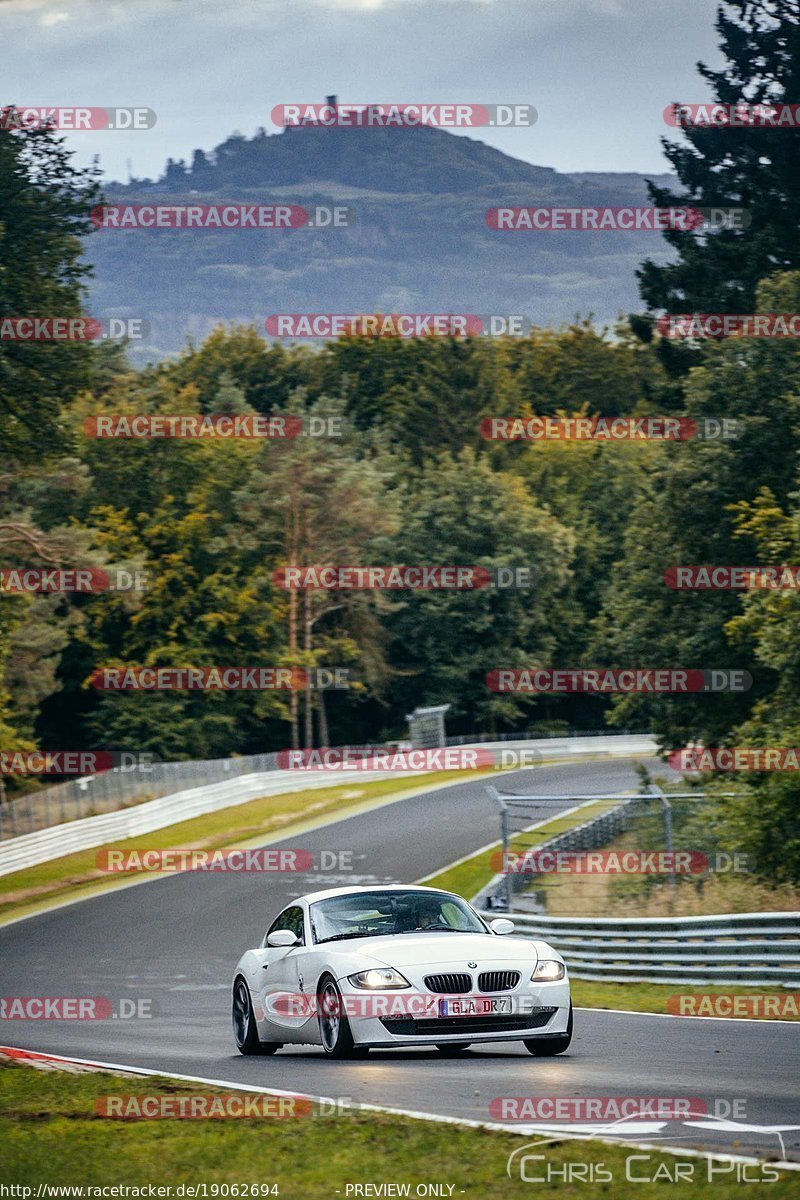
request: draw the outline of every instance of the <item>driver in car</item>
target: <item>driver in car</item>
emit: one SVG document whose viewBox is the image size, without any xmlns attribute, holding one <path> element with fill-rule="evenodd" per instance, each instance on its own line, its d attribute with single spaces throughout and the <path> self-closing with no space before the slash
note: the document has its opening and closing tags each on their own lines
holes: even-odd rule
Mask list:
<svg viewBox="0 0 800 1200">
<path fill-rule="evenodd" d="M 423 930 L 431 926 L 443 923 L 441 911 L 439 903 L 435 900 L 429 900 L 426 898 L 419 900 L 417 905 L 416 924 L 417 928 Z"/>
<path fill-rule="evenodd" d="M 422 930 L 435 925 L 442 924 L 443 920 L 439 904 L 436 899 L 417 898 L 414 904 L 407 903 L 398 911 L 396 922 L 396 932 L 401 933 Z"/>
</svg>

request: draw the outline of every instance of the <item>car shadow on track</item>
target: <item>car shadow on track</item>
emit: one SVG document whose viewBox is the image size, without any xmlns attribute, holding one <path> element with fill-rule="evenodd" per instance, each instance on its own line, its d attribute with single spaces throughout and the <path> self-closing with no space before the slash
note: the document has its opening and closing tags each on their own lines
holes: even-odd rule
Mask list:
<svg viewBox="0 0 800 1200">
<path fill-rule="evenodd" d="M 325 1061 L 338 1066 L 349 1064 L 365 1065 L 371 1062 L 390 1062 L 397 1063 L 406 1061 L 412 1064 L 421 1061 L 458 1062 L 459 1060 L 474 1061 L 478 1058 L 504 1059 L 512 1056 L 510 1052 L 515 1043 L 510 1043 L 502 1048 L 483 1045 L 473 1047 L 456 1055 L 443 1054 L 434 1048 L 409 1047 L 373 1048 L 365 1055 L 339 1059 L 330 1058 L 320 1047 L 288 1046 L 277 1052 L 273 1061 L 278 1062 L 290 1056 L 297 1059 Z M 575 1057 L 574 1051 L 564 1053 L 555 1057 L 567 1061 Z M 531 1057 L 521 1046 L 512 1053 L 514 1057 L 524 1056 Z M 551 1062 L 555 1059 L 546 1059 L 542 1061 Z"/>
</svg>

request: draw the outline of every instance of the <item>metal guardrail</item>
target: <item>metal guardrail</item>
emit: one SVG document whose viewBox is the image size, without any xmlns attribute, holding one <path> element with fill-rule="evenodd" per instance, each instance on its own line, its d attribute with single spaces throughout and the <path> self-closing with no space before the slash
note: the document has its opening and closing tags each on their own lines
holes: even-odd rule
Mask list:
<svg viewBox="0 0 800 1200">
<path fill-rule="evenodd" d="M 526 732 L 517 732 L 489 733 L 485 732 L 463 735 L 446 736 L 445 741 L 446 746 L 458 746 L 478 744 L 489 742 L 500 742 L 557 739 L 570 739 L 592 737 L 609 737 L 610 729 L 590 730 L 567 729 L 533 730 Z M 619 736 L 650 737 L 647 731 L 624 730 L 616 729 L 614 735 Z"/>
<path fill-rule="evenodd" d="M 282 770 L 243 776 L 224 782 L 178 792 L 127 808 L 43 829 L 0 843 L 0 877 L 63 856 L 155 831 L 191 818 L 263 797 L 316 788 L 331 787 L 344 782 L 341 772 L 331 771 L 309 772 Z M 358 777 L 361 782 L 386 778 L 386 772 L 361 771 Z M 418 776 L 420 772 L 408 772 L 410 778 Z"/>
<path fill-rule="evenodd" d="M 600 800 L 619 801 L 617 805 L 543 842 L 534 841 L 529 848 L 551 852 L 584 852 L 602 847 L 628 829 L 650 797 L 643 795 L 598 796 L 592 797 L 558 797 L 564 800 L 574 799 L 576 803 L 583 802 L 587 806 Z M 514 894 L 529 889 L 536 873 L 526 872 L 498 874 L 473 898 L 472 903 L 478 907 L 512 909 Z M 503 849 L 507 849 L 510 845 L 507 821 L 503 822 Z M 494 788 L 486 788 L 497 799 L 501 795 Z M 534 797 L 537 802 L 552 798 Z M 513 797 L 503 796 L 503 801 Z"/>
<path fill-rule="evenodd" d="M 608 918 L 562 917 L 510 912 L 519 936 L 548 940 L 563 956 L 572 975 L 579 979 L 602 981 L 766 986 L 800 988 L 800 912 L 773 912 L 661 918 Z M 490 920 L 497 915 L 496 909 L 482 914 Z"/>
<path fill-rule="evenodd" d="M 188 788 L 199 787 L 255 773 L 278 770 L 278 753 L 271 753 L 207 760 L 189 760 L 177 762 L 157 762 L 120 767 L 92 776 L 85 776 L 37 789 L 0 803 L 0 842 L 39 830 L 139 804 Z M 569 734 L 543 733 L 530 740 L 516 732 L 498 735 L 484 733 L 468 737 L 446 738 L 445 745 L 454 746 L 495 744 L 542 745 L 546 757 L 550 750 L 550 743 L 557 743 L 568 752 L 577 743 L 595 739 L 604 743 L 617 741 L 622 745 L 630 737 L 633 744 L 642 743 L 656 752 L 658 746 L 646 735 L 631 735 L 622 730 L 611 735 L 606 731 L 576 731 Z"/>
<path fill-rule="evenodd" d="M 194 760 L 170 763 L 159 762 L 114 769 L 92 776 L 86 776 L 49 786 L 0 803 L 0 842 L 51 827 L 144 803 L 183 790 L 235 779 L 249 774 L 270 772 L 278 769 L 278 753 L 272 753 L 211 760 Z M 647 735 L 614 734 L 600 736 L 587 734 L 580 737 L 524 741 L 515 736 L 519 746 L 538 747 L 542 758 L 551 757 L 559 749 L 566 753 L 590 749 L 600 753 L 654 753 L 657 749 L 656 743 Z M 478 744 L 487 744 L 485 738 Z"/>
<path fill-rule="evenodd" d="M 156 777 L 155 788 L 167 788 L 166 793 L 144 801 L 134 801 L 124 808 L 87 815 L 26 833 L 0 841 L 0 876 L 79 851 L 157 830 L 186 819 L 261 797 L 314 788 L 329 787 L 349 781 L 363 782 L 387 778 L 387 771 L 325 769 L 321 770 L 275 769 L 276 754 L 247 758 L 217 761 L 204 764 L 157 764 L 162 770 Z M 574 755 L 653 753 L 656 745 L 649 737 L 611 736 L 604 738 L 573 739 L 568 749 Z M 211 768 L 222 779 L 181 789 L 176 784 L 183 772 L 170 773 L 166 768 L 184 768 L 192 765 Z M 545 743 L 537 747 L 540 758 L 559 757 L 564 751 L 564 743 Z M 403 771 L 411 779 L 430 773 L 425 771 Z M 112 771 L 93 779 L 100 787 Z M 77 780 L 66 786 L 75 787 L 86 781 Z M 254 770 L 253 763 L 264 764 Z"/>
<path fill-rule="evenodd" d="M 693 917 L 640 918 L 610 917 L 562 917 L 514 910 L 515 895 L 530 887 L 535 871 L 496 875 L 472 901 L 491 920 L 501 909 L 513 919 L 521 936 L 550 941 L 562 954 L 574 978 L 611 982 L 644 982 L 687 985 L 745 985 L 800 988 L 800 912 L 731 914 Z M 648 794 L 625 797 L 560 797 L 588 804 L 599 799 L 620 800 L 616 806 L 543 842 L 531 841 L 538 852 L 583 852 L 602 847 L 629 828 L 646 804 L 667 799 L 653 787 Z M 527 801 L 541 801 L 543 797 L 501 796 L 494 788 L 488 788 L 503 812 L 503 846 L 509 848 L 508 811 L 516 802 L 523 812 Z M 692 799 L 702 798 L 703 793 L 692 793 Z"/>
<path fill-rule="evenodd" d="M 211 760 L 194 760 L 170 763 L 158 762 L 124 769 L 117 767 L 93 776 L 84 776 L 46 787 L 0 803 L 0 842 L 65 823 L 109 813 L 169 795 L 179 791 L 234 779 L 248 774 L 273 771 L 277 768 L 277 753 Z"/>
</svg>

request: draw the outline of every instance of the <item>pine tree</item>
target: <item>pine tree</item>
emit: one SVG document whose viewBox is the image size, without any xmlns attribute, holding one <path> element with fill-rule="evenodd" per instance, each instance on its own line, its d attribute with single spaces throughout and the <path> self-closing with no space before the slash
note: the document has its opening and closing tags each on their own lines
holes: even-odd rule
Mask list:
<svg viewBox="0 0 800 1200">
<path fill-rule="evenodd" d="M 668 231 L 664 237 L 678 252 L 678 261 L 662 266 L 648 259 L 638 273 L 641 293 L 649 308 L 676 311 L 753 312 L 757 282 L 776 271 L 800 267 L 800 127 L 684 128 L 685 144 L 662 139 L 662 145 L 684 188 L 682 194 L 650 184 L 650 198 L 659 206 L 728 207 L 745 208 L 751 217 L 746 229 L 723 229 L 709 234 Z M 718 72 L 699 62 L 698 71 L 711 87 L 719 104 L 797 105 L 800 100 L 800 0 L 727 0 L 718 10 L 716 25 L 727 64 Z"/>
<path fill-rule="evenodd" d="M 63 140 L 51 128 L 24 131 L 0 129 L 0 315 L 22 317 L 80 317 L 90 268 L 83 258 L 82 239 L 94 230 L 88 214 L 101 201 L 97 167 L 75 168 Z M 89 343 L 78 341 L 49 341 L 0 339 L 0 455 L 5 463 L 41 463 L 42 459 L 67 448 L 59 421 L 60 406 L 87 384 L 90 358 Z"/>
</svg>

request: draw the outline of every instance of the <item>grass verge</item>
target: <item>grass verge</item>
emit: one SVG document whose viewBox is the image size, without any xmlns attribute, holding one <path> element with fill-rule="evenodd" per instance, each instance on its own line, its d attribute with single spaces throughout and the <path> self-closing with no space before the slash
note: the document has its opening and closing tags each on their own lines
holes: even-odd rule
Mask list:
<svg viewBox="0 0 800 1200">
<path fill-rule="evenodd" d="M 572 977 L 570 981 L 573 1003 L 578 1007 L 605 1009 L 622 1009 L 667 1015 L 669 998 L 678 995 L 773 997 L 788 1001 L 786 1009 L 781 1009 L 781 1019 L 800 1020 L 800 1005 L 797 993 L 790 993 L 773 984 L 770 988 L 742 986 L 689 985 L 677 982 L 667 985 L 633 982 L 605 983 L 592 980 L 582 980 Z M 775 1019 L 769 1015 L 753 1019 Z M 747 1012 L 742 1012 L 741 1016 L 752 1016 Z"/>
<path fill-rule="evenodd" d="M 500 840 L 485 849 L 420 881 L 426 885 L 452 891 L 469 898 L 478 893 L 497 873 L 492 864 L 492 859 L 502 847 Z M 583 823 L 592 817 L 616 806 L 619 802 L 615 800 L 602 800 L 582 806 L 580 810 L 569 815 L 556 817 L 539 826 L 533 831 L 519 834 L 511 839 L 510 848 L 518 852 L 531 849 L 558 834 Z"/>
<path fill-rule="evenodd" d="M 342 1111 L 334 1116 L 309 1115 L 297 1118 L 183 1119 L 112 1119 L 96 1115 L 96 1102 L 107 1096 L 189 1097 L 215 1089 L 166 1079 L 97 1074 L 44 1073 L 23 1065 L 0 1065 L 0 1140 L 3 1145 L 3 1183 L 36 1189 L 40 1185 L 98 1187 L 118 1185 L 146 1189 L 149 1184 L 175 1189 L 196 1187 L 195 1196 L 220 1197 L 220 1185 L 277 1186 L 274 1193 L 286 1200 L 345 1200 L 348 1185 L 390 1183 L 408 1186 L 411 1197 L 420 1184 L 445 1185 L 441 1195 L 465 1196 L 480 1200 L 531 1196 L 531 1183 L 506 1175 L 507 1157 L 533 1140 L 516 1135 L 381 1114 Z M 551 1183 L 537 1184 L 537 1194 L 586 1198 L 612 1195 L 609 1183 L 564 1182 L 564 1167 L 574 1164 L 602 1164 L 619 1189 L 625 1190 L 627 1156 L 638 1153 L 635 1174 L 659 1181 L 636 1184 L 639 1200 L 659 1198 L 678 1167 L 694 1172 L 692 1195 L 700 1200 L 739 1200 L 741 1189 L 733 1169 L 708 1182 L 708 1162 L 583 1141 L 561 1141 L 544 1145 L 545 1161 L 528 1164 L 533 1173 L 556 1172 Z M 769 1188 L 773 1200 L 796 1196 L 797 1177 L 766 1167 L 780 1176 Z"/>
<path fill-rule="evenodd" d="M 642 982 L 605 983 L 592 980 L 580 980 L 573 977 L 571 983 L 573 1002 L 578 1007 L 606 1009 L 622 1009 L 659 1014 L 667 1014 L 669 998 L 679 993 L 711 995 L 760 996 L 768 995 L 781 997 L 786 995 L 778 986 L 766 991 L 764 987 L 688 985 L 683 984 L 659 985 Z M 470 899 L 497 874 L 490 861 L 502 844 L 498 842 L 490 847 L 421 881 L 428 885 L 453 891 Z M 615 799 L 584 806 L 577 812 L 548 821 L 535 830 L 512 839 L 511 848 L 518 851 L 529 849 L 615 805 Z M 784 1019 L 800 1020 L 800 1013 L 782 1012 Z M 601 904 L 594 911 L 608 912 Z M 762 1019 L 773 1019 L 768 1014 Z"/>
</svg>

